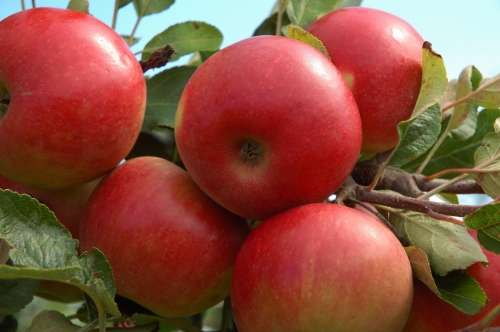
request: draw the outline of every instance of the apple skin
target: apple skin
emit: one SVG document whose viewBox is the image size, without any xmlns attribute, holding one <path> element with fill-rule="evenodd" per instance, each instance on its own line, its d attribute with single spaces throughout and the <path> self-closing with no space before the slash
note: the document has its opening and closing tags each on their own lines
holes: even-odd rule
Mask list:
<svg viewBox="0 0 500 332">
<path fill-rule="evenodd" d="M 6 89 L 10 95 L 10 102 L 7 113 L 0 123 L 0 173 L 17 182 L 32 187 L 51 190 L 69 188 L 88 182 L 103 175 L 115 167 L 132 149 L 141 128 L 144 115 L 146 96 L 145 82 L 140 65 L 123 39 L 112 29 L 90 15 L 60 8 L 36 8 L 19 12 L 0 21 L 0 90 Z"/>
<path fill-rule="evenodd" d="M 140 304 L 158 315 L 172 318 L 188 316 L 198 313 L 220 302 L 229 295 L 230 273 L 239 248 L 250 231 L 247 221 L 222 208 L 200 190 L 185 171 L 169 161 L 154 157 L 140 157 L 124 162 L 102 180 L 91 196 L 80 229 L 80 251 L 89 251 L 94 247 L 98 248 L 107 256 L 114 273 L 117 293 Z"/>
<path fill-rule="evenodd" d="M 267 219 L 253 231 L 245 241 L 236 259 L 231 282 L 231 303 L 236 324 L 239 332 L 262 331 L 284 332 L 295 331 L 385 331 L 400 331 L 406 321 L 411 305 L 413 289 L 411 267 L 404 249 L 394 235 L 376 219 L 356 210 L 343 206 L 325 203 L 315 203 L 294 208 Z"/>
<path fill-rule="evenodd" d="M 461 312 L 451 305 L 442 300 L 425 286 L 421 281 L 415 280 L 414 284 L 415 286 L 413 303 L 409 318 L 403 330 L 405 332 L 418 332 L 453 331 L 464 328 L 477 322 L 500 303 L 500 256 L 492 252 L 482 249 L 490 264 L 486 267 L 481 263 L 476 263 L 467 268 L 467 272 L 478 281 L 489 300 L 488 304 L 477 314 L 471 316 Z M 500 317 L 497 317 L 490 327 L 500 327 Z M 470 234 L 477 239 L 475 231 L 469 230 Z"/>
<path fill-rule="evenodd" d="M 422 78 L 422 48 L 424 40 L 412 26 L 397 16 L 375 9 L 360 7 L 350 7 L 331 12 L 311 24 L 307 30 L 321 41 L 329 53 L 333 62 L 342 73 L 351 89 L 358 106 L 361 117 L 363 133 L 362 153 L 378 153 L 395 147 L 399 140 L 397 129 L 398 122 L 410 119 L 419 94 Z"/>
<path fill-rule="evenodd" d="M 187 83 L 180 100 L 175 121 L 175 137 L 179 153 L 188 172 L 196 183 L 214 200 L 237 215 L 254 220 L 263 220 L 277 213 L 299 205 L 323 201 L 340 187 L 352 170 L 359 155 L 361 139 L 361 126 L 356 104 L 349 89 L 339 72 L 325 56 L 309 45 L 286 37 L 268 36 L 259 36 L 242 40 L 216 53 L 201 65 Z"/>
</svg>

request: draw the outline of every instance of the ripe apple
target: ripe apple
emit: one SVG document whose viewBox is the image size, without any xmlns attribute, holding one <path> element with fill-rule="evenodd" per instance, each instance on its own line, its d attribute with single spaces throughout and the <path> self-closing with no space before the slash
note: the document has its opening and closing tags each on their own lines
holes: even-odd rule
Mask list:
<svg viewBox="0 0 500 332">
<path fill-rule="evenodd" d="M 431 291 L 421 281 L 415 280 L 415 286 L 413 303 L 409 318 L 403 330 L 405 332 L 423 332 L 446 331 L 453 331 L 464 328 L 477 322 L 500 303 L 500 256 L 484 249 L 483 250 L 490 264 L 486 267 L 480 263 L 476 263 L 467 268 L 467 272 L 479 282 L 489 300 L 488 304 L 476 315 L 467 315 L 441 299 Z M 491 326 L 494 327 L 500 327 L 500 317 L 497 317 Z M 475 231 L 468 230 L 472 236 L 476 237 Z"/>
<path fill-rule="evenodd" d="M 399 141 L 397 129 L 398 122 L 410 119 L 420 91 L 422 76 L 422 48 L 424 40 L 412 26 L 397 16 L 375 9 L 360 7 L 350 7 L 331 12 L 311 24 L 306 30 L 323 42 L 334 63 L 343 75 L 352 91 L 360 112 L 363 132 L 362 153 L 378 153 L 395 147 Z"/>
<path fill-rule="evenodd" d="M 92 192 L 100 180 L 100 178 L 76 187 L 58 190 L 45 190 L 26 186 L 15 182 L 1 175 L 0 176 L 0 189 L 8 189 L 23 194 L 28 194 L 48 206 L 51 211 L 53 211 L 59 222 L 65 226 L 73 237 L 78 239 L 79 230 L 79 226 L 83 216 L 86 204 Z M 47 280 L 42 280 L 37 290 L 36 295 L 45 299 L 55 301 L 67 303 L 75 302 L 85 300 L 81 290 L 73 285 Z"/>
<path fill-rule="evenodd" d="M 234 318 L 239 332 L 258 331 L 288 332 L 293 331 L 384 331 L 400 331 L 407 319 L 412 299 L 412 272 L 408 258 L 402 246 L 390 230 L 375 218 L 348 207 L 325 203 L 315 203 L 290 209 L 266 220 L 253 231 L 245 241 L 236 259 L 231 282 L 231 299 Z"/>
<path fill-rule="evenodd" d="M 146 91 L 141 67 L 122 37 L 109 27 L 92 16 L 70 10 L 54 8 L 36 8 L 15 13 L 0 22 L 0 96 L 7 95 L 10 101 L 5 115 L 0 123 L 0 174 L 27 186 L 45 189 L 62 189 L 76 186 L 100 177 L 115 167 L 130 151 L 138 136 L 144 115 Z"/>
<path fill-rule="evenodd" d="M 116 168 L 103 179 L 90 197 L 80 230 L 81 251 L 89 251 L 96 246 L 107 256 L 114 273 L 117 293 L 140 304 L 158 315 L 172 318 L 188 316 L 202 311 L 216 304 L 229 295 L 230 274 L 237 253 L 250 228 L 245 220 L 227 211 L 213 201 L 200 190 L 185 171 L 169 161 L 154 157 L 139 157 L 128 161 Z"/>
<path fill-rule="evenodd" d="M 175 137 L 179 153 L 188 172 L 196 183 L 214 200 L 232 212 L 249 219 L 261 220 L 298 205 L 322 201 L 338 189 L 351 172 L 359 155 L 361 139 L 361 128 L 359 114 L 351 92 L 339 72 L 325 56 L 309 45 L 286 37 L 268 36 L 257 36 L 240 41 L 216 53 L 203 63 L 191 77 L 182 94 L 175 119 Z"/>
</svg>

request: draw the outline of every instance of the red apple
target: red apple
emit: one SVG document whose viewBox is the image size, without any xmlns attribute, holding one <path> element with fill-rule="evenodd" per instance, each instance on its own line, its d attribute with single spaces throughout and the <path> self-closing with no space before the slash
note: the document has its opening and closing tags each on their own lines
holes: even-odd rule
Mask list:
<svg viewBox="0 0 500 332">
<path fill-rule="evenodd" d="M 140 65 L 123 39 L 112 29 L 92 16 L 70 10 L 51 8 L 37 8 L 16 13 L 0 21 L 0 98 L 5 93 L 11 97 L 8 109 L 0 124 L 0 173 L 17 182 L 32 187 L 47 189 L 60 189 L 73 187 L 100 177 L 112 169 L 128 154 L 138 137 L 144 115 L 146 91 L 144 79 Z"/>
<path fill-rule="evenodd" d="M 184 317 L 200 312 L 216 304 L 228 296 L 231 270 L 237 253 L 250 228 L 245 220 L 227 211 L 213 201 L 200 190 L 185 171 L 169 161 L 154 157 L 141 157 L 130 160 L 119 166 L 102 180 L 89 200 L 80 231 L 81 251 L 89 251 L 96 246 L 107 256 L 114 273 L 117 293 L 138 303 L 161 316 L 172 317 Z"/>
<path fill-rule="evenodd" d="M 231 298 L 235 322 L 240 332 L 259 331 L 287 332 L 292 331 L 381 331 L 385 332 L 398 331 L 404 326 L 410 310 L 413 292 L 411 267 L 404 249 L 390 230 L 375 218 L 348 207 L 324 203 L 315 203 L 294 208 L 267 219 L 251 233 L 242 246 L 235 263 L 231 283 Z"/>
<path fill-rule="evenodd" d="M 289 38 L 272 36 L 259 36 L 240 41 L 216 53 L 201 65 L 187 83 L 180 100 L 175 121 L 175 136 L 178 150 L 187 170 L 197 184 L 214 200 L 234 213 L 249 219 L 262 220 L 287 209 L 303 204 L 322 201 L 335 192 L 348 176 L 353 168 L 359 155 L 361 139 L 360 117 L 352 95 L 339 72 L 325 56 L 309 45 Z"/>
<path fill-rule="evenodd" d="M 378 153 L 395 147 L 399 141 L 397 129 L 398 122 L 410 119 L 420 91 L 422 76 L 422 48 L 424 40 L 412 26 L 397 16 L 375 9 L 359 7 L 349 7 L 329 13 L 311 24 L 307 30 L 323 43 L 334 63 L 341 72 L 353 92 L 361 117 L 363 133 L 362 151 L 366 153 Z"/>
<path fill-rule="evenodd" d="M 467 272 L 479 282 L 489 300 L 488 304 L 476 315 L 467 315 L 441 299 L 431 291 L 421 282 L 416 279 L 413 303 L 407 324 L 402 331 L 407 332 L 418 332 L 453 331 L 464 328 L 477 322 L 497 305 L 500 304 L 500 256 L 489 251 L 482 249 L 487 257 L 489 264 L 486 268 L 482 263 L 477 263 L 467 268 Z M 500 317 L 497 317 L 491 326 L 494 327 L 500 327 Z M 473 231 L 469 231 L 475 238 L 477 234 Z"/>
</svg>

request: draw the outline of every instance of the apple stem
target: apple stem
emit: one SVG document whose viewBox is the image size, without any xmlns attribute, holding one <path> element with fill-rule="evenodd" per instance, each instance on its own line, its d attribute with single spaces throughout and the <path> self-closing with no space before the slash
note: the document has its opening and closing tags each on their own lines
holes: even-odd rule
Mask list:
<svg viewBox="0 0 500 332">
<path fill-rule="evenodd" d="M 283 10 L 282 6 L 283 4 L 283 0 L 278 0 L 278 4 L 277 19 L 275 35 L 278 36 L 282 35 L 281 34 L 281 30 L 282 20 Z"/>
<path fill-rule="evenodd" d="M 115 0 L 115 4 L 113 13 L 112 24 L 111 26 L 113 30 L 116 30 L 117 18 L 119 7 L 119 0 Z"/>
<path fill-rule="evenodd" d="M 172 56 L 176 53 L 175 49 L 170 45 L 166 45 L 166 46 L 157 50 L 153 52 L 147 60 L 140 60 L 139 62 L 143 71 L 143 73 L 150 69 L 160 68 L 166 65 L 170 61 Z"/>
</svg>

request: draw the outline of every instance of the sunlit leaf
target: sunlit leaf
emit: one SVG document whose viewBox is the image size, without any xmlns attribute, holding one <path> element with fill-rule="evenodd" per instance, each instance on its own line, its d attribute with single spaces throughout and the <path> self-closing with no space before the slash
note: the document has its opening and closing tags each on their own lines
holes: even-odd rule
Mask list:
<svg viewBox="0 0 500 332">
<path fill-rule="evenodd" d="M 480 88 L 489 84 L 493 84 L 488 87 L 482 90 L 473 96 L 471 98 L 471 102 L 483 107 L 490 108 L 496 108 L 500 107 L 500 74 L 490 78 L 486 78 L 481 81 Z"/>
<path fill-rule="evenodd" d="M 438 149 L 423 171 L 424 174 L 433 174 L 446 169 L 455 168 L 472 168 L 475 166 L 474 161 L 474 154 L 476 150 L 482 143 L 483 138 L 487 133 L 494 132 L 493 124 L 500 115 L 500 109 L 485 109 L 478 113 L 476 131 L 472 137 L 464 141 L 458 141 L 450 137 L 446 138 L 443 143 Z M 406 171 L 413 172 L 419 167 L 426 154 L 403 166 Z M 443 176 L 446 178 L 454 177 L 456 174 Z"/>
<path fill-rule="evenodd" d="M 152 52 L 167 45 L 172 46 L 176 52 L 172 57 L 171 61 L 174 61 L 184 55 L 193 53 L 197 51 L 217 51 L 220 47 L 222 43 L 222 33 L 215 27 L 203 22 L 193 21 L 189 21 L 171 26 L 164 31 L 152 38 L 146 45 L 141 57 L 144 60 L 148 59 Z"/>
<path fill-rule="evenodd" d="M 138 16 L 141 17 L 161 12 L 169 8 L 173 4 L 175 0 L 132 0 Z"/>
<path fill-rule="evenodd" d="M 469 107 L 469 111 L 467 116 L 464 121 L 463 121 L 455 128 L 450 132 L 451 137 L 459 141 L 463 141 L 468 139 L 474 135 L 476 129 L 477 123 L 478 107 L 474 105 L 467 104 Z"/>
<path fill-rule="evenodd" d="M 143 132 L 149 132 L 158 127 L 163 127 L 174 128 L 175 115 L 182 92 L 189 79 L 196 69 L 196 67 L 182 66 L 173 68 L 164 71 L 147 80 L 147 98 L 146 113 L 142 129 Z"/>
<path fill-rule="evenodd" d="M 474 155 L 475 167 L 486 163 L 490 165 L 480 168 L 482 169 L 500 170 L 500 133 L 490 133 L 484 136 L 481 147 L 478 147 Z M 495 199 L 500 196 L 500 171 L 490 173 L 475 173 L 471 172 L 470 174 L 482 188 L 487 195 Z"/>
<path fill-rule="evenodd" d="M 445 65 L 441 56 L 433 51 L 430 44 L 426 42 L 422 50 L 422 80 L 421 89 L 417 101 L 410 119 L 413 119 L 433 105 L 437 104 L 446 93 L 448 82 Z"/>
<path fill-rule="evenodd" d="M 457 92 L 456 93 L 455 100 L 460 99 L 469 94 L 473 91 L 473 82 L 472 77 L 477 78 L 480 74 L 478 70 L 473 66 L 467 66 L 461 73 L 458 80 Z M 455 106 L 451 117 L 450 124 L 450 129 L 453 129 L 459 126 L 467 117 L 469 113 L 470 109 L 470 103 L 464 102 Z"/>
<path fill-rule="evenodd" d="M 68 5 L 67 8 L 68 9 L 79 12 L 87 14 L 89 14 L 89 4 L 88 0 L 70 0 Z"/>
<path fill-rule="evenodd" d="M 500 202 L 483 206 L 472 214 L 465 217 L 464 220 L 465 225 L 469 228 L 477 231 L 477 237 L 479 242 L 486 250 L 491 251 L 497 254 L 500 254 Z"/>
<path fill-rule="evenodd" d="M 331 58 L 328 53 L 328 52 L 321 41 L 310 33 L 300 27 L 291 24 L 287 26 L 287 37 L 301 41 L 313 47 L 319 51 L 324 55 L 331 61 Z"/>
<path fill-rule="evenodd" d="M 290 20 L 292 24 L 300 26 L 309 23 L 313 21 L 317 18 L 326 14 L 334 10 L 340 1 L 338 0 L 290 0 L 287 7 L 286 11 Z"/>
<path fill-rule="evenodd" d="M 436 141 L 441 129 L 441 111 L 438 104 L 435 104 L 415 118 L 401 122 L 398 126 L 398 132 L 400 140 L 388 164 L 390 166 L 401 166 L 415 159 L 426 152 Z"/>
<path fill-rule="evenodd" d="M 362 4 L 363 0 L 342 0 L 336 3 L 338 4 L 335 6 L 335 10 L 347 7 L 359 6 Z"/>
<path fill-rule="evenodd" d="M 394 226 L 407 240 L 411 245 L 421 249 L 426 253 L 432 270 L 436 275 L 444 276 L 453 270 L 464 269 L 477 262 L 487 262 L 487 258 L 482 251 L 479 245 L 468 233 L 466 227 L 449 222 L 434 219 L 425 214 L 409 211 L 399 214 L 401 215 L 392 214 L 390 220 Z"/>
</svg>

